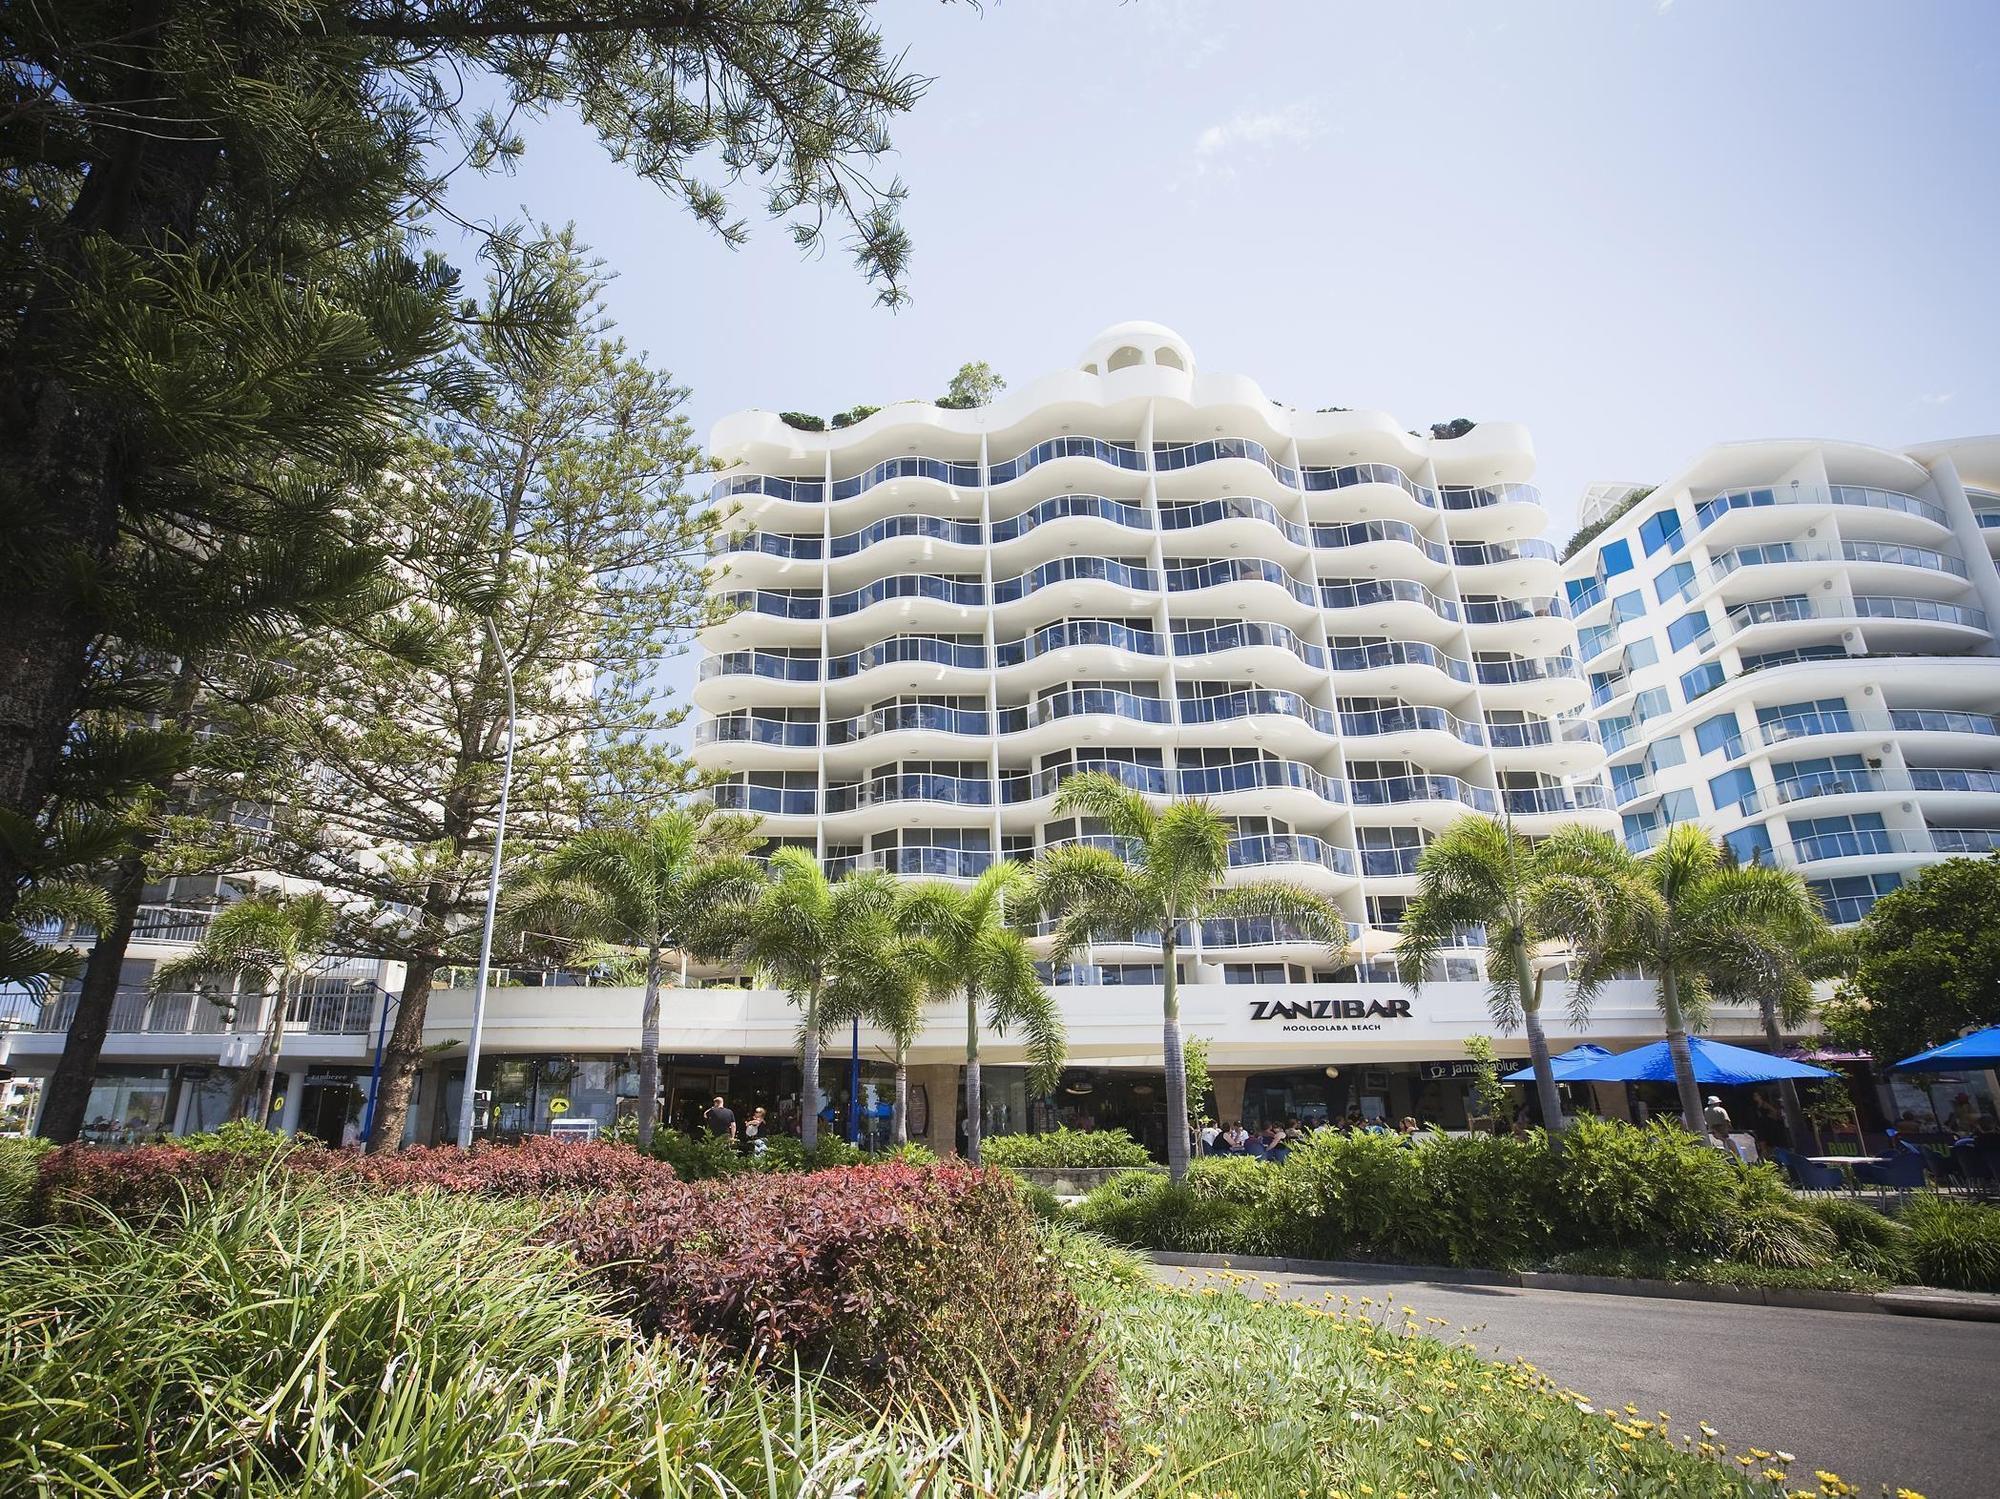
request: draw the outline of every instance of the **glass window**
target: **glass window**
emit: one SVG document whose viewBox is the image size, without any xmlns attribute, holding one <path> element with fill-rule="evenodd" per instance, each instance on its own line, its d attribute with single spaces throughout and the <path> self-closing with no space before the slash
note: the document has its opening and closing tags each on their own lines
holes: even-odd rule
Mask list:
<svg viewBox="0 0 2000 1499">
<path fill-rule="evenodd" d="M 1682 561 L 1674 564 L 1655 576 L 1654 587 L 1656 598 L 1663 604 L 1684 598 L 1692 591 L 1695 577 L 1694 564 L 1689 561 Z"/>
<path fill-rule="evenodd" d="M 1734 711 L 1713 716 L 1697 724 L 1694 731 L 1699 751 L 1704 754 L 1715 752 L 1737 736 L 1738 722 Z"/>
<path fill-rule="evenodd" d="M 1566 592 L 1573 611 L 1579 607 L 1579 601 L 1596 590 L 1598 586 L 1598 580 L 1593 577 L 1567 580 L 1565 584 Z"/>
<path fill-rule="evenodd" d="M 1749 767 L 1737 767 L 1710 779 L 1708 784 L 1712 803 L 1718 811 L 1739 807 L 1744 799 L 1754 794 L 1755 782 Z"/>
<path fill-rule="evenodd" d="M 1662 820 L 1668 824 L 1693 821 L 1698 817 L 1698 811 L 1693 792 L 1687 789 L 1678 789 L 1664 793 L 1661 804 Z"/>
<path fill-rule="evenodd" d="M 1653 688 L 1637 693 L 1634 700 L 1635 716 L 1641 723 L 1653 717 L 1664 715 L 1671 711 L 1671 703 L 1665 688 Z"/>
<path fill-rule="evenodd" d="M 1768 865 L 1773 862 L 1772 843 L 1765 826 L 1760 823 L 1750 825 L 1726 835 L 1723 841 L 1739 865 L 1763 864 Z"/>
<path fill-rule="evenodd" d="M 1698 642 L 1705 643 L 1711 638 L 1709 618 L 1705 610 L 1694 610 L 1673 621 L 1668 628 L 1668 640 L 1673 651 L 1678 651 Z"/>
<path fill-rule="evenodd" d="M 1680 683 L 1684 701 L 1690 703 L 1724 684 L 1725 674 L 1720 662 L 1712 661 L 1703 664 L 1682 675 Z"/>
<path fill-rule="evenodd" d="M 1649 556 L 1662 549 L 1676 550 L 1680 543 L 1682 528 L 1681 517 L 1676 509 L 1670 507 L 1650 516 L 1641 523 L 1639 534 L 1644 553 Z"/>
<path fill-rule="evenodd" d="M 1641 618 L 1645 613 L 1645 607 L 1642 595 L 1636 591 L 1629 591 L 1615 596 L 1612 600 L 1612 613 L 1614 620 L 1623 621 Z"/>
<path fill-rule="evenodd" d="M 1626 648 L 1624 663 L 1627 672 L 1658 664 L 1659 656 L 1657 645 L 1652 640 L 1640 640 L 1632 643 Z"/>
<path fill-rule="evenodd" d="M 1609 578 L 1631 570 L 1633 563 L 1629 540 L 1618 540 L 1604 546 L 1600 553 L 1600 572 L 1604 577 Z"/>
<path fill-rule="evenodd" d="M 1686 755 L 1680 736 L 1676 734 L 1659 739 L 1649 749 L 1646 756 L 1647 765 L 1654 770 L 1667 768 L 1685 763 Z"/>
</svg>

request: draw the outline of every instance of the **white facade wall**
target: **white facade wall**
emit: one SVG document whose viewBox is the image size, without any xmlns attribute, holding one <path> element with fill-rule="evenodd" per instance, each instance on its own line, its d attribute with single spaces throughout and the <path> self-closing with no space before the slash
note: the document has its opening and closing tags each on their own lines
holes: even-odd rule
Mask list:
<svg viewBox="0 0 2000 1499">
<path fill-rule="evenodd" d="M 1166 328 L 1132 323 L 1099 335 L 1077 364 L 989 408 L 962 412 L 905 402 L 838 433 L 799 433 L 768 412 L 743 413 L 717 425 L 713 450 L 730 467 L 715 488 L 740 530 L 715 560 L 714 588 L 741 608 L 702 637 L 695 758 L 726 777 L 715 797 L 832 864 L 955 879 L 1091 832 L 1052 815 L 1057 782 L 1079 764 L 1108 769 L 1150 794 L 1206 796 L 1239 826 L 1231 858 L 1244 877 L 1278 876 L 1314 885 L 1342 906 L 1362 952 L 1388 950 L 1422 839 L 1467 811 L 1510 812 L 1531 830 L 1578 816 L 1604 820 L 1598 743 L 1582 710 L 1584 694 L 1524 430 L 1490 422 L 1451 442 L 1414 438 L 1381 413 L 1303 413 L 1276 406 L 1245 378 L 1197 372 L 1192 351 Z M 1268 958 L 1308 969 L 1312 951 L 1277 934 L 1214 930 L 1200 935 L 1198 967 Z M 1105 949 L 1099 962 L 1138 960 L 1144 953 Z"/>
</svg>

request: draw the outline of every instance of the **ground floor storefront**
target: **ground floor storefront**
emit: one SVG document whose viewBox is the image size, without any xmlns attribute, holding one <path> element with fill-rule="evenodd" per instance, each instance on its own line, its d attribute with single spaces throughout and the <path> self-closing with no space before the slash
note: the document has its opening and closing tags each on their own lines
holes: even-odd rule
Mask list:
<svg viewBox="0 0 2000 1499">
<path fill-rule="evenodd" d="M 1490 1038 L 1505 1071 L 1526 1060 L 1521 1033 L 1495 1035 L 1481 983 L 1440 981 L 1413 995 L 1398 984 L 1186 985 L 1180 991 L 1183 1037 L 1205 1043 L 1217 1123 L 1314 1127 L 1352 1118 L 1465 1129 L 1476 1120 L 1468 1040 Z M 637 1115 L 639 990 L 626 988 L 554 986 L 494 990 L 485 1015 L 473 1117 L 480 1138 L 513 1139 L 562 1127 L 620 1134 Z M 1163 1157 L 1167 1135 L 1159 990 L 1137 985 L 1061 988 L 1070 1064 L 1051 1091 L 1031 1091 L 1018 1034 L 982 1037 L 981 1130 L 985 1137 L 1055 1128 L 1124 1129 Z M 798 1010 L 782 992 L 691 988 L 665 996 L 658 1112 L 666 1126 L 692 1131 L 717 1095 L 742 1120 L 761 1106 L 774 1132 L 798 1133 L 803 1093 L 796 1054 Z M 111 1144 L 199 1131 L 254 1110 L 256 1081 L 237 1064 L 252 1051 L 236 1036 L 113 1037 L 86 1112 L 86 1138 Z M 287 1037 L 270 1122 L 339 1146 L 368 1128 L 377 1050 L 387 1028 L 373 1021 L 365 1033 Z M 1984 1072 L 1912 1082 L 1875 1076 L 1862 1058 L 1842 1058 L 1850 1113 L 1866 1136 L 1914 1120 L 1926 1133 L 1971 1128 L 1994 1107 L 1992 1078 Z M 878 1148 L 891 1142 L 895 1073 L 888 1039 L 866 1029 L 827 1037 L 819 1081 L 822 1129 Z M 964 1145 L 964 1017 L 940 1006 L 909 1050 L 909 1134 L 942 1154 Z M 454 1138 L 464 1092 L 471 995 L 440 989 L 429 1002 L 423 1063 L 400 1137 L 428 1143 Z M 1569 1027 L 1560 994 L 1545 1004 L 1555 1052 L 1588 1041 L 1618 1052 L 1660 1036 L 1656 995 L 1644 982 L 1616 981 L 1601 991 L 1588 1028 Z M 1679 1111 L 1669 1086 L 1580 1086 L 1565 1093 L 1565 1109 L 1634 1120 Z M 63 1045 L 59 1033 L 15 1036 L 12 1121 L 30 1121 Z M 1738 1129 L 1756 1134 L 1777 1117 L 1775 1089 L 1720 1091 Z M 1766 1044 L 1754 1010 L 1717 1009 L 1708 1034 L 1743 1046 Z M 1531 1088 L 1514 1088 L 1506 1110 L 1535 1121 L 1538 1105 Z"/>
</svg>

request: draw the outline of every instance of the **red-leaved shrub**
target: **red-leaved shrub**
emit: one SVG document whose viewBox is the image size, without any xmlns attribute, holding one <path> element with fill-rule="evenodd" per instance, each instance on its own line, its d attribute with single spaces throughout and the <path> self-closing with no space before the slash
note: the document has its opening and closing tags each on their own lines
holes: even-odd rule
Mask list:
<svg viewBox="0 0 2000 1499">
<path fill-rule="evenodd" d="M 266 1169 L 308 1175 L 359 1190 L 424 1190 L 492 1196 L 528 1196 L 567 1193 L 633 1193 L 675 1183 L 673 1168 L 625 1146 L 532 1138 L 517 1146 L 421 1147 L 386 1156 L 299 1148 L 279 1155 L 221 1149 L 197 1150 L 170 1144 L 111 1150 L 75 1145 L 50 1153 L 41 1161 L 31 1214 L 46 1221 L 73 1221 L 92 1202 L 124 1218 L 143 1217 L 178 1202 L 194 1187 L 216 1188 Z"/>
<path fill-rule="evenodd" d="M 989 1386 L 1013 1410 L 1047 1416 L 1066 1404 L 1069 1421 L 1109 1430 L 1116 1384 L 1099 1357 L 1089 1315 L 1047 1253 L 1011 1178 L 998 1172 L 885 1164 L 674 1185 L 622 1199 L 602 1198 L 568 1214 L 550 1230 L 619 1294 L 623 1311 L 642 1329 L 688 1345 L 708 1342 L 757 1360 L 823 1364 L 859 1385 L 887 1385 L 921 1401 Z"/>
<path fill-rule="evenodd" d="M 395 1154 L 363 1155 L 350 1152 L 314 1152 L 286 1158 L 294 1167 L 385 1189 L 424 1189 L 489 1196 L 526 1196 L 563 1193 L 636 1192 L 676 1182 L 673 1167 L 621 1144 L 570 1142 L 530 1136 L 517 1145 L 474 1144 L 468 1151 L 452 1146 L 412 1147 Z"/>
</svg>

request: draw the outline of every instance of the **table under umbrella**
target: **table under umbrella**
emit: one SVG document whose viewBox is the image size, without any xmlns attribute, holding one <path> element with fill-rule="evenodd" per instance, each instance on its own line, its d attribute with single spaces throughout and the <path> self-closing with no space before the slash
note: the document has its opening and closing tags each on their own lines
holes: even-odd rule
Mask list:
<svg viewBox="0 0 2000 1499">
<path fill-rule="evenodd" d="M 1591 1044 L 1583 1044 L 1551 1058 L 1551 1066 L 1556 1082 L 1570 1081 L 1574 1069 L 1614 1055 L 1608 1049 Z M 1506 1075 L 1501 1080 L 1508 1083 L 1526 1083 L 1534 1080 L 1534 1072 L 1531 1065 Z"/>
<path fill-rule="evenodd" d="M 1704 1038 L 1692 1036 L 1689 1040 L 1697 1083 L 1712 1086 L 1736 1086 L 1836 1076 L 1833 1071 Z M 1675 1078 L 1669 1044 L 1665 1039 L 1623 1054 L 1581 1063 L 1558 1076 L 1558 1081 L 1623 1082 L 1646 1081 L 1671 1082 Z"/>
<path fill-rule="evenodd" d="M 2000 1026 L 1993 1026 L 1962 1036 L 1955 1040 L 1919 1053 L 1894 1064 L 1890 1070 L 1944 1072 L 2000 1068 Z"/>
</svg>

